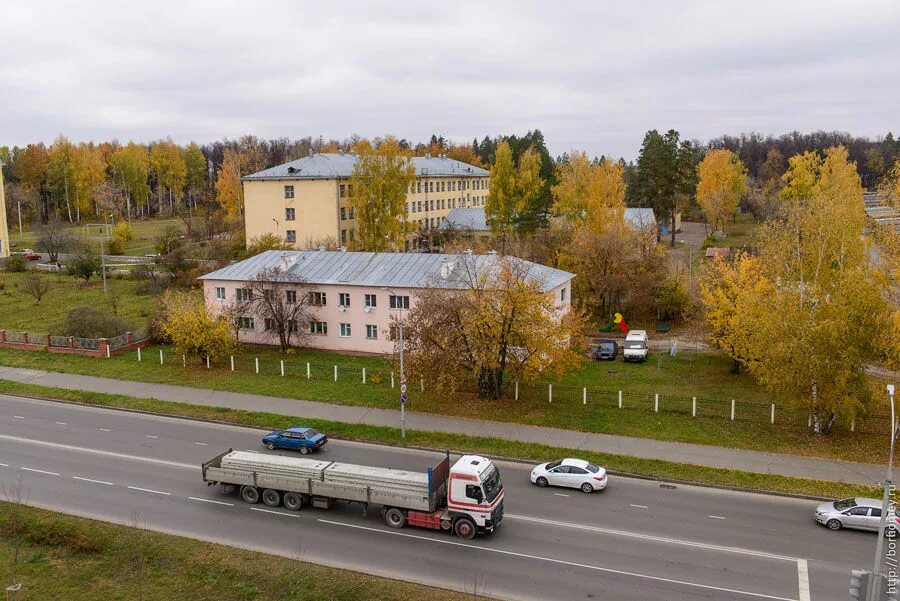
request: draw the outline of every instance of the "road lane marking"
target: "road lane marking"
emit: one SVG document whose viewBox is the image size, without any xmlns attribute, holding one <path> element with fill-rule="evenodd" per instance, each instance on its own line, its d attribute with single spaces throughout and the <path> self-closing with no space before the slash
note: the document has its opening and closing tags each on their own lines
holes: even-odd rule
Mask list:
<svg viewBox="0 0 900 601">
<path fill-rule="evenodd" d="M 153 435 L 152 435 L 145 435 L 145 437 L 153 439 L 156 439 L 160 437 Z"/>
<path fill-rule="evenodd" d="M 215 500 L 195 497 L 189 496 L 188 499 L 191 500 L 209 503 L 222 505 L 229 506 L 234 506 L 234 504 Z"/>
<path fill-rule="evenodd" d="M 100 431 L 108 432 L 112 431 L 110 429 L 106 428 L 99 428 Z"/>
<path fill-rule="evenodd" d="M 640 573 L 620 570 L 547 557 L 482 546 L 455 541 L 405 533 L 317 518 L 318 522 L 328 524 L 421 540 L 493 553 L 588 569 L 597 571 L 635 577 L 660 582 L 741 595 L 757 598 L 779 601 L 799 601 L 796 599 L 722 587 L 672 579 Z"/>
<path fill-rule="evenodd" d="M 145 492 L 159 494 L 167 496 L 170 496 L 170 493 L 151 489 L 147 489 L 133 486 L 127 486 L 128 489 Z"/>
<path fill-rule="evenodd" d="M 77 480 L 94 483 L 107 485 L 112 487 L 115 483 L 110 482 L 81 477 L 73 476 L 72 478 Z"/>
<path fill-rule="evenodd" d="M 27 438 L 13 436 L 0 434 L 0 440 L 6 440 L 26 444 L 30 444 L 65 450 L 73 452 L 78 452 L 143 462 L 195 470 L 199 469 L 198 465 L 182 463 L 142 456 L 137 456 L 95 449 L 90 449 L 76 446 L 50 442 L 34 440 Z"/>
<path fill-rule="evenodd" d="M 194 442 L 195 445 L 204 446 L 208 446 L 208 444 L 204 442 Z"/>
<path fill-rule="evenodd" d="M 554 493 L 555 496 L 565 497 L 569 497 L 571 495 L 560 493 Z"/>
<path fill-rule="evenodd" d="M 807 559 L 798 559 L 797 563 L 799 586 L 799 601 L 811 601 Z"/>
<path fill-rule="evenodd" d="M 250 507 L 251 510 L 261 512 L 269 513 L 286 517 L 296 518 L 300 517 L 298 515 L 285 513 L 277 511 L 270 510 L 259 508 L 254 507 Z"/>
<path fill-rule="evenodd" d="M 708 518 L 714 519 L 725 520 L 726 518 L 722 516 L 712 515 L 708 515 Z"/>
<path fill-rule="evenodd" d="M 800 558 L 779 555 L 761 551 L 736 547 L 731 547 L 680 539 L 670 538 L 634 532 L 618 530 L 595 526 L 576 524 L 513 514 L 505 514 L 504 518 L 539 523 L 559 527 L 565 527 L 651 541 L 732 553 L 793 562 L 798 561 Z"/>
<path fill-rule="evenodd" d="M 0 463 L 0 467 L 9 467 L 9 465 L 4 463 Z"/>
<path fill-rule="evenodd" d="M 59 473 L 43 470 L 25 467 L 22 467 L 21 470 L 26 471 L 44 474 L 56 476 L 57 476 L 61 475 Z"/>
<path fill-rule="evenodd" d="M 58 425 L 67 425 L 67 423 L 65 422 L 56 421 L 55 423 Z"/>
<path fill-rule="evenodd" d="M 630 504 L 631 507 L 636 508 L 643 509 L 647 509 L 648 507 L 644 505 L 632 504 Z"/>
<path fill-rule="evenodd" d="M 14 415 L 13 417 L 17 419 L 25 419 L 25 417 L 24 416 Z"/>
</svg>

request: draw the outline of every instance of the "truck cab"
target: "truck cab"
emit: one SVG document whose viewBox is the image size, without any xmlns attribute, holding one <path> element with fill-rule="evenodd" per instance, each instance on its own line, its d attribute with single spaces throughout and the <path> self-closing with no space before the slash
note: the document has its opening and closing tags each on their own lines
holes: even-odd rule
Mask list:
<svg viewBox="0 0 900 601">
<path fill-rule="evenodd" d="M 462 538 L 470 538 L 476 533 L 490 533 L 499 525 L 503 516 L 503 507 L 504 491 L 498 468 L 486 457 L 475 455 L 463 455 L 450 470 L 447 495 L 447 509 L 451 518 L 454 532 Z"/>
</svg>

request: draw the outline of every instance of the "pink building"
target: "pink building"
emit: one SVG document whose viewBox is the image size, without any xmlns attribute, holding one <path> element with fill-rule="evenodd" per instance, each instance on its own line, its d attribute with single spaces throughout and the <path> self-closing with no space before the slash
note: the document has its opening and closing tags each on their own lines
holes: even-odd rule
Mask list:
<svg viewBox="0 0 900 601">
<path fill-rule="evenodd" d="M 310 324 L 297 324 L 312 333 L 305 346 L 329 350 L 386 354 L 393 352 L 394 344 L 389 335 L 391 317 L 397 318 L 415 306 L 417 291 L 427 287 L 442 286 L 456 288 L 465 287 L 459 277 L 460 267 L 464 261 L 478 270 L 489 269 L 497 263 L 497 255 L 467 255 L 325 251 L 268 251 L 202 276 L 205 301 L 215 312 L 247 295 L 247 286 L 259 273 L 276 268 L 304 281 L 302 293 L 310 295 L 317 316 Z M 515 258 L 527 269 L 527 274 L 554 298 L 557 307 L 563 312 L 570 308 L 572 273 Z M 251 315 L 241 317 L 240 342 L 259 344 L 278 344 L 265 330 L 265 326 Z"/>
</svg>

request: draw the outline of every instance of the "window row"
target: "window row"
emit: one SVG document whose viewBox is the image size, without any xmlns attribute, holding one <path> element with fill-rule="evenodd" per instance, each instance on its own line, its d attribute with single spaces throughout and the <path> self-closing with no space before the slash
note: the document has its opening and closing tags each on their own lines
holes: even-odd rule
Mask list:
<svg viewBox="0 0 900 601">
<path fill-rule="evenodd" d="M 309 321 L 309 331 L 311 335 L 328 336 L 328 323 L 321 321 Z M 236 321 L 239 329 L 247 331 L 255 330 L 255 321 L 254 317 L 246 316 L 239 316 Z M 375 324 L 365 324 L 365 338 L 371 340 L 378 340 L 378 326 Z M 275 319 L 269 318 L 263 319 L 263 330 L 267 332 L 276 331 L 280 329 Z M 352 324 L 348 323 L 339 323 L 340 337 L 352 337 Z M 299 326 L 297 322 L 292 320 L 287 322 L 285 326 L 288 332 L 291 333 L 298 331 Z"/>
<path fill-rule="evenodd" d="M 344 245 L 349 241 L 351 242 L 355 240 L 355 229 L 351 228 L 352 229 L 341 229 L 341 234 L 340 236 L 341 240 L 341 244 Z"/>
<path fill-rule="evenodd" d="M 394 309 L 410 309 L 410 297 L 406 295 L 389 295 L 389 308 Z M 327 306 L 327 292 L 311 291 L 308 295 L 309 304 L 313 306 Z M 238 288 L 235 292 L 235 299 L 240 302 L 252 302 L 254 298 L 254 291 L 250 288 Z M 363 297 L 363 307 L 368 308 L 377 308 L 377 294 L 373 293 L 365 293 Z M 338 297 L 338 305 L 345 308 L 351 306 L 351 293 L 339 292 Z M 285 295 L 285 301 L 292 304 L 297 302 L 297 290 L 286 290 Z M 220 300 L 226 300 L 226 291 L 224 287 L 215 287 L 215 299 Z M 266 297 L 270 298 L 273 290 L 265 290 Z"/>
<path fill-rule="evenodd" d="M 339 184 L 339 194 L 341 198 L 349 197 L 353 195 L 353 188 L 352 184 Z"/>
<path fill-rule="evenodd" d="M 450 192 L 468 190 L 470 189 L 481 190 L 488 188 L 488 179 L 480 179 L 478 180 L 456 180 L 422 181 L 418 181 L 410 185 L 409 193 L 417 193 Z"/>
<path fill-rule="evenodd" d="M 355 219 L 355 207 L 340 207 L 340 219 L 343 220 L 351 219 Z"/>
</svg>

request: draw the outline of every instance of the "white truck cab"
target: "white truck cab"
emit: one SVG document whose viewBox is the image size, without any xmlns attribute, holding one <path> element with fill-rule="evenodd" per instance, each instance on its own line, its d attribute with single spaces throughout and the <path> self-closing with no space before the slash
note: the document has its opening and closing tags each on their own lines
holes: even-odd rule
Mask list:
<svg viewBox="0 0 900 601">
<path fill-rule="evenodd" d="M 472 523 L 479 532 L 492 532 L 499 524 L 503 516 L 503 507 L 504 491 L 498 468 L 486 457 L 475 455 L 464 455 L 450 468 L 448 491 L 447 508 L 453 523 L 456 534 L 464 538 L 471 538 L 467 530 Z"/>
<path fill-rule="evenodd" d="M 649 339 L 646 330 L 630 330 L 626 336 L 623 353 L 623 357 L 625 361 L 630 361 L 641 362 L 646 360 L 649 352 Z"/>
</svg>

